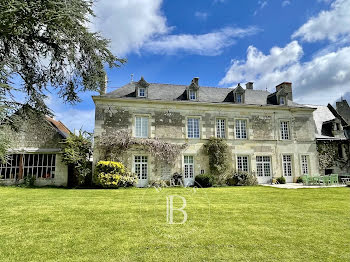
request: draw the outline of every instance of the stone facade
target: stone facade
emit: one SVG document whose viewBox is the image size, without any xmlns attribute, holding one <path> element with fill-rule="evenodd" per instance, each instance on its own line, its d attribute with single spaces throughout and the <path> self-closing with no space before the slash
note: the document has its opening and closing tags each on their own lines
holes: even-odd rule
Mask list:
<svg viewBox="0 0 350 262">
<path fill-rule="evenodd" d="M 302 175 L 301 156 L 306 156 L 309 173 L 317 173 L 319 168 L 315 137 L 315 126 L 312 113 L 314 109 L 305 107 L 270 105 L 262 105 L 227 103 L 212 103 L 193 101 L 162 101 L 151 99 L 128 98 L 108 96 L 94 96 L 96 110 L 94 135 L 96 141 L 103 138 L 103 134 L 110 132 L 111 130 L 126 129 L 135 136 L 135 117 L 140 116 L 148 117 L 149 138 L 159 138 L 170 143 L 181 144 L 189 144 L 171 167 L 157 161 L 150 155 L 137 149 L 128 151 L 120 158 L 129 169 L 134 171 L 133 155 L 148 155 L 148 182 L 159 180 L 167 180 L 176 172 L 184 174 L 184 155 L 194 156 L 194 175 L 209 172 L 208 156 L 204 153 L 203 146 L 209 138 L 216 135 L 216 119 L 225 119 L 225 139 L 230 149 L 232 157 L 231 162 L 233 170 L 237 169 L 237 156 L 248 156 L 249 172 L 256 174 L 257 170 L 256 160 L 258 156 L 271 156 L 271 170 L 272 176 L 264 177 L 258 177 L 259 183 L 270 183 L 271 179 L 283 176 L 283 155 L 291 155 L 292 169 L 292 176 L 288 178 L 286 182 L 295 182 L 298 177 Z M 188 138 L 187 129 L 187 119 L 192 117 L 199 118 L 200 135 L 198 139 Z M 236 122 L 239 118 L 247 121 L 247 139 L 235 139 Z M 290 139 L 281 140 L 281 121 L 289 122 Z M 100 160 L 104 160 L 100 149 L 95 145 L 94 152 L 94 164 Z"/>
<path fill-rule="evenodd" d="M 17 129 L 16 130 L 10 129 L 7 132 L 10 138 L 11 144 L 11 148 L 9 153 L 12 158 L 17 158 L 17 164 L 14 166 L 22 166 L 16 170 L 18 171 L 10 171 L 15 173 L 5 175 L 6 171 L 2 170 L 3 176 L 0 180 L 0 183 L 8 185 L 10 184 L 21 183 L 25 174 L 24 170 L 28 164 L 25 163 L 25 157 L 28 159 L 35 159 L 35 161 L 32 160 L 35 171 L 40 174 L 35 174 L 37 177 L 35 181 L 35 185 L 40 186 L 52 185 L 57 186 L 66 186 L 68 179 L 68 166 L 62 162 L 61 143 L 67 135 L 67 130 L 61 130 L 59 125 L 63 125 L 62 123 L 45 116 L 38 116 L 29 112 L 26 112 L 26 116 L 22 118 L 15 118 L 21 123 L 16 125 Z M 43 178 L 48 172 L 49 169 L 50 177 Z M 53 158 L 48 158 L 47 155 L 54 156 Z M 42 168 L 45 164 L 47 168 Z M 28 171 L 31 168 L 27 167 Z"/>
</svg>

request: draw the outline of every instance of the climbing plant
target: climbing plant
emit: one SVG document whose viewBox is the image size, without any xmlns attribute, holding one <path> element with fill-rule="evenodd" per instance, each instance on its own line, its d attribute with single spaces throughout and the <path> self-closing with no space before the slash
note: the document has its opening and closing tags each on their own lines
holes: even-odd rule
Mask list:
<svg viewBox="0 0 350 262">
<path fill-rule="evenodd" d="M 205 151 L 209 157 L 209 166 L 211 174 L 215 177 L 218 183 L 223 182 L 230 171 L 230 155 L 228 146 L 225 140 L 219 138 L 211 137 L 205 145 L 204 144 Z"/>
<path fill-rule="evenodd" d="M 166 142 L 157 138 L 136 138 L 131 136 L 129 130 L 121 130 L 113 131 L 102 134 L 104 135 L 98 137 L 97 142 L 99 149 L 103 151 L 106 157 L 110 156 L 109 157 L 117 159 L 126 151 L 131 148 L 135 146 L 139 146 L 143 149 L 150 153 L 158 160 L 170 164 L 174 162 L 183 149 L 187 148 L 187 144 L 174 144 Z"/>
</svg>

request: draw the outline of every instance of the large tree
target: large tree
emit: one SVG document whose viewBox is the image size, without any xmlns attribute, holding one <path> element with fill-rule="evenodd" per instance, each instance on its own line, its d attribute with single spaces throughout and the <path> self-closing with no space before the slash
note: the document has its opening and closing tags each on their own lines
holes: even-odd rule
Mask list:
<svg viewBox="0 0 350 262">
<path fill-rule="evenodd" d="M 43 113 L 50 113 L 44 102 L 45 96 L 49 88 L 55 91 L 64 101 L 72 103 L 79 101 L 78 93 L 86 90 L 97 91 L 102 90 L 105 84 L 105 66 L 118 67 L 126 61 L 115 56 L 109 49 L 109 42 L 98 33 L 91 31 L 89 27 L 89 19 L 94 16 L 92 8 L 94 0 L 0 0 L 0 109 L 5 106 L 4 112 L 9 112 L 8 108 L 12 109 L 27 103 L 36 110 Z M 25 100 L 17 101 L 18 92 L 25 93 Z M 21 86 L 13 86 L 14 78 L 16 83 L 21 82 Z M 0 119 L 1 124 L 4 119 Z M 13 96 L 14 91 L 17 95 Z"/>
</svg>

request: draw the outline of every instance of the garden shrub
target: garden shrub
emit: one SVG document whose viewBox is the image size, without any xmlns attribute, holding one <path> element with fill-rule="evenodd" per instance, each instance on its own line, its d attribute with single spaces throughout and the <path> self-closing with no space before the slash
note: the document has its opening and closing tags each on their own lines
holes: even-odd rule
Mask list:
<svg viewBox="0 0 350 262">
<path fill-rule="evenodd" d="M 28 174 L 28 175 L 24 177 L 23 186 L 26 187 L 33 187 L 35 186 L 35 182 L 36 178 L 35 175 Z"/>
<path fill-rule="evenodd" d="M 281 176 L 283 177 L 279 177 L 275 180 L 280 184 L 285 184 L 286 182 L 285 177 Z"/>
<path fill-rule="evenodd" d="M 303 183 L 302 177 L 298 177 L 296 181 L 296 183 Z"/>
<path fill-rule="evenodd" d="M 256 176 L 253 174 L 241 171 L 235 171 L 237 172 L 233 172 L 231 176 L 229 176 L 226 180 L 226 184 L 230 186 L 250 186 L 257 185 L 258 183 Z"/>
<path fill-rule="evenodd" d="M 133 186 L 136 183 L 137 179 L 135 175 L 129 173 L 126 169 L 123 164 L 119 162 L 107 161 L 99 161 L 96 166 L 95 171 L 95 180 L 96 184 L 102 187 L 107 188 L 113 188 Z"/>
<path fill-rule="evenodd" d="M 210 174 L 200 174 L 202 175 L 197 175 L 195 178 L 195 182 L 199 184 L 200 186 L 204 188 L 208 187 L 212 187 L 214 183 L 214 177 Z"/>
</svg>

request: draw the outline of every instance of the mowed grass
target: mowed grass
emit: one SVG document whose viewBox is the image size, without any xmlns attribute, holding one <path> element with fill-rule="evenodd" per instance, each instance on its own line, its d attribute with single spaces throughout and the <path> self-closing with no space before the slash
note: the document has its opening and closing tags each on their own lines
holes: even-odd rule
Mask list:
<svg viewBox="0 0 350 262">
<path fill-rule="evenodd" d="M 149 189 L 85 190 L 56 189 L 50 188 L 32 189 L 8 187 L 0 187 L 0 261 L 7 261 L 350 261 L 350 188 L 330 188 L 289 190 L 264 187 L 234 187 L 199 189 L 170 188 L 161 190 Z M 171 195 L 183 196 L 186 200 L 186 210 L 188 217 L 186 223 L 171 225 L 166 221 L 167 203 L 166 198 Z M 174 222 L 181 222 L 184 216 L 182 212 L 174 210 Z M 174 207 L 181 207 L 183 203 L 182 198 L 174 197 Z"/>
</svg>

